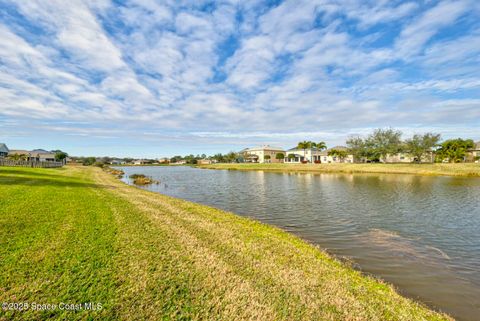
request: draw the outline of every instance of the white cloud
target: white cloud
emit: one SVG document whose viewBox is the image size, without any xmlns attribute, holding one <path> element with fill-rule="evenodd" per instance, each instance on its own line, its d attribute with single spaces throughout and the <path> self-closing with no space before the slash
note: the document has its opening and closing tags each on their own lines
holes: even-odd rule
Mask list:
<svg viewBox="0 0 480 321">
<path fill-rule="evenodd" d="M 469 1 L 444 1 L 427 11 L 421 16 L 403 29 L 399 37 L 396 42 L 396 48 L 397 54 L 401 57 L 409 57 L 423 50 L 424 44 L 442 28 L 454 23 L 469 7 Z"/>
<path fill-rule="evenodd" d="M 142 138 L 138 130 L 150 133 L 147 138 L 167 142 L 169 138 L 187 141 L 197 139 L 204 144 L 263 142 L 289 142 L 309 133 L 317 138 L 326 137 L 332 139 L 378 126 L 425 127 L 459 121 L 471 125 L 478 109 L 479 68 L 478 29 L 474 26 L 448 34 L 441 33 L 461 22 L 471 5 L 467 0 L 427 3 L 388 1 L 285 1 L 269 8 L 264 1 L 219 1 L 212 5 L 206 2 L 135 0 L 121 5 L 108 1 L 80 1 L 26 1 L 13 3 L 24 17 L 21 23 L 12 23 L 17 17 L 0 24 L 0 116 L 15 119 L 30 119 L 34 126 L 40 120 L 86 122 L 99 130 L 95 131 L 72 125 L 55 126 L 55 131 L 78 135 L 119 136 Z M 455 97 L 459 92 L 466 97 Z"/>
</svg>

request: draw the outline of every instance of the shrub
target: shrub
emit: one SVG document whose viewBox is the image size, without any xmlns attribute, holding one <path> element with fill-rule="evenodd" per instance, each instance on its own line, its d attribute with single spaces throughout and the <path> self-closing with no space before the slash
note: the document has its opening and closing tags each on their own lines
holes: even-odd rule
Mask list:
<svg viewBox="0 0 480 321">
<path fill-rule="evenodd" d="M 157 181 L 153 179 L 142 174 L 133 174 L 129 176 L 132 180 L 133 178 L 133 183 L 136 185 L 145 185 L 154 184 L 159 184 L 159 181 Z"/>
</svg>

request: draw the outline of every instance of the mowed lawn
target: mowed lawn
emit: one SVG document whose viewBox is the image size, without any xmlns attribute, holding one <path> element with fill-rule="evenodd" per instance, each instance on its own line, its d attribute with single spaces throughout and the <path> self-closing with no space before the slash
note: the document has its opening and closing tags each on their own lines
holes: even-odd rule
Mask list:
<svg viewBox="0 0 480 321">
<path fill-rule="evenodd" d="M 353 163 L 306 164 L 270 163 L 262 164 L 264 163 L 218 163 L 220 164 L 202 165 L 197 166 L 201 168 L 217 169 L 240 170 L 257 170 L 283 172 L 297 172 L 320 173 L 344 173 L 348 174 L 359 173 L 388 174 L 434 175 L 455 176 L 467 176 L 480 177 L 480 163 L 454 163 L 414 164 L 410 163 L 398 164 L 366 163 Z"/>
<path fill-rule="evenodd" d="M 66 304 L 100 303 L 103 309 L 94 311 L 87 310 L 11 311 L 0 310 L 0 320 L 43 320 L 52 318 L 74 320 L 300 320 L 440 320 L 449 319 L 397 294 L 391 286 L 360 274 L 338 262 L 317 248 L 281 230 L 222 211 L 130 187 L 98 168 L 86 167 L 69 167 L 61 169 L 0 168 L 0 302 L 24 302 L 40 304 Z"/>
</svg>

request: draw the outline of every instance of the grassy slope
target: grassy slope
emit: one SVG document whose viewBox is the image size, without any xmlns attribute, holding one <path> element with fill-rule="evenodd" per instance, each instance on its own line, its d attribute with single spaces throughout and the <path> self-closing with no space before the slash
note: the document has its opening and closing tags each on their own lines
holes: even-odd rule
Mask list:
<svg viewBox="0 0 480 321">
<path fill-rule="evenodd" d="M 0 319 L 44 319 L 51 317 L 73 320 L 90 318 L 143 320 L 197 319 L 220 320 L 246 319 L 263 320 L 417 320 L 422 319 L 440 320 L 448 317 L 433 312 L 397 294 L 390 286 L 364 276 L 333 259 L 320 250 L 278 229 L 222 211 L 127 186 L 97 168 L 78 167 L 61 169 L 0 168 L 0 302 L 74 303 L 101 302 L 104 307 L 101 311 L 66 312 L 57 310 L 52 312 L 0 312 Z"/>
<path fill-rule="evenodd" d="M 281 163 L 277 164 L 247 164 L 225 164 L 197 165 L 201 168 L 219 169 L 240 170 L 262 170 L 271 171 L 294 172 L 333 173 L 377 173 L 431 175 L 464 176 L 480 176 L 480 164 L 471 163 L 451 164 L 285 164 Z"/>
</svg>

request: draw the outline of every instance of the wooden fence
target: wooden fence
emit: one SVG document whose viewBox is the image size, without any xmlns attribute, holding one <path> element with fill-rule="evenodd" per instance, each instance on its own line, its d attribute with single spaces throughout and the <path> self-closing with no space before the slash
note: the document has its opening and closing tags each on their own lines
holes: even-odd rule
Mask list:
<svg viewBox="0 0 480 321">
<path fill-rule="evenodd" d="M 64 162 L 41 161 L 43 162 L 37 161 L 30 161 L 16 160 L 4 159 L 0 158 L 0 166 L 5 166 L 22 167 L 43 168 L 56 168 L 64 166 Z"/>
</svg>

